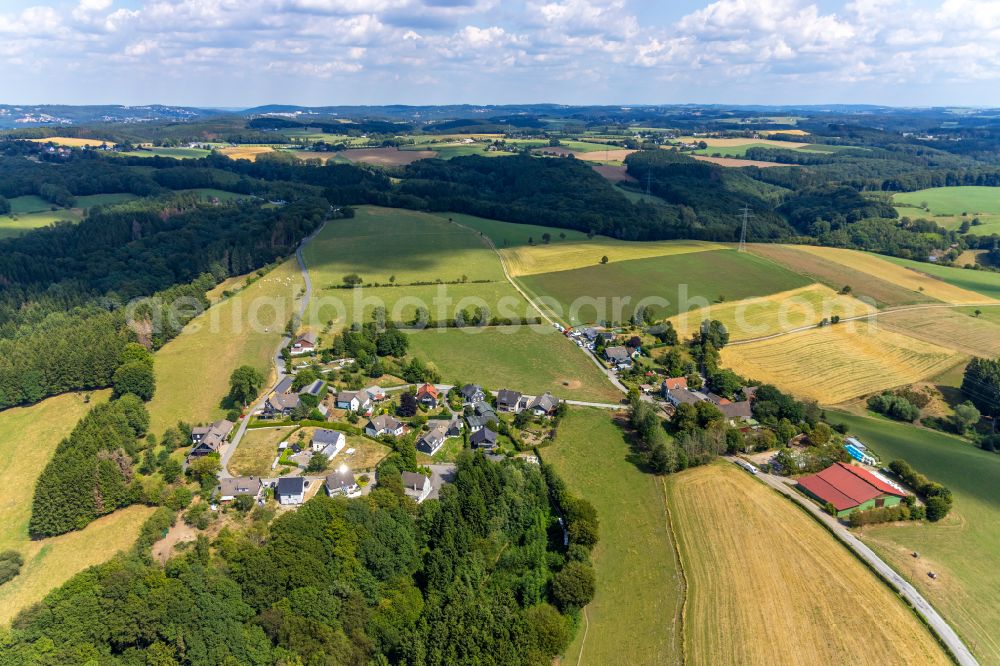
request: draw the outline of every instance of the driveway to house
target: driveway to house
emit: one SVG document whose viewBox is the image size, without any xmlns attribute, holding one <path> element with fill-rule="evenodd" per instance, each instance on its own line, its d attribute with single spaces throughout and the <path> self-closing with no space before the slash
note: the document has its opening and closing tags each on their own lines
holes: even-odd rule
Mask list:
<svg viewBox="0 0 1000 666">
<path fill-rule="evenodd" d="M 961 666 L 978 666 L 978 662 L 968 648 L 951 627 L 916 589 L 915 587 L 904 579 L 873 551 L 836 519 L 825 512 L 817 505 L 792 489 L 787 479 L 758 471 L 757 478 L 798 503 L 827 526 L 837 539 L 853 551 L 910 604 L 953 655 Z M 736 460 L 731 456 L 726 456 L 730 461 Z"/>
<path fill-rule="evenodd" d="M 223 452 L 220 459 L 221 467 L 219 478 L 232 478 L 227 465 L 245 433 L 252 415 L 263 403 L 266 398 L 283 379 L 286 375 L 284 370 L 285 366 L 282 351 L 291 341 L 291 337 L 286 335 L 282 339 L 275 353 L 273 360 L 276 377 L 275 382 L 249 407 L 234 436 Z M 301 241 L 295 252 L 296 259 L 303 277 L 305 286 L 303 296 L 300 301 L 297 313 L 300 319 L 304 314 L 312 295 L 312 282 L 305 263 L 302 251 L 306 244 L 315 238 L 325 226 L 325 221 L 311 234 Z"/>
<path fill-rule="evenodd" d="M 440 464 L 433 464 L 428 466 L 431 471 L 431 480 L 432 490 L 426 499 L 438 499 L 440 488 L 446 483 L 450 483 L 454 481 L 457 465 L 453 463 L 442 463 Z"/>
</svg>

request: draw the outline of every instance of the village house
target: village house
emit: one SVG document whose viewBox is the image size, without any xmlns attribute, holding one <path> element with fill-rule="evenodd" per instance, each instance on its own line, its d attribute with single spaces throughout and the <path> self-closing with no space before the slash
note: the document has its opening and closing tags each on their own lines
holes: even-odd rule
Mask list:
<svg viewBox="0 0 1000 666">
<path fill-rule="evenodd" d="M 440 428 L 434 428 L 420 437 L 416 445 L 417 449 L 432 456 L 444 443 L 446 439 L 446 432 Z"/>
<path fill-rule="evenodd" d="M 326 385 L 325 381 L 321 379 L 316 380 L 303 388 L 297 393 L 300 395 L 311 395 L 318 398 L 321 396 L 322 392 Z"/>
<path fill-rule="evenodd" d="M 336 399 L 336 408 L 361 413 L 367 411 L 372 403 L 369 394 L 365 391 L 344 391 L 339 393 Z"/>
<path fill-rule="evenodd" d="M 628 349 L 622 346 L 607 347 L 604 351 L 604 356 L 611 364 L 618 368 L 629 368 L 632 364 L 631 355 Z"/>
<path fill-rule="evenodd" d="M 368 436 L 374 438 L 384 435 L 399 436 L 403 435 L 404 431 L 403 423 L 388 415 L 379 415 L 370 420 L 366 425 L 363 432 Z"/>
<path fill-rule="evenodd" d="M 291 346 L 291 355 L 301 355 L 315 352 L 317 340 L 317 336 L 315 332 L 307 331 L 294 339 Z"/>
<path fill-rule="evenodd" d="M 273 392 L 278 394 L 282 394 L 291 392 L 295 379 L 295 375 L 287 375 L 281 379 L 275 388 Z"/>
<path fill-rule="evenodd" d="M 855 511 L 862 511 L 875 508 L 897 506 L 908 494 L 888 484 L 882 479 L 861 467 L 839 462 L 818 473 L 800 478 L 797 483 L 798 487 L 811 497 L 823 504 L 832 504 L 837 517 L 844 517 Z"/>
<path fill-rule="evenodd" d="M 338 469 L 327 476 L 325 480 L 325 487 L 327 492 L 331 497 L 340 495 L 351 497 L 358 495 L 360 492 L 360 486 L 356 481 L 353 472 L 345 465 L 341 465 Z"/>
<path fill-rule="evenodd" d="M 305 479 L 301 477 L 283 477 L 278 479 L 275 489 L 275 497 L 279 504 L 284 505 L 298 505 L 303 503 L 305 491 Z"/>
<path fill-rule="evenodd" d="M 473 405 L 486 400 L 486 395 L 482 387 L 474 384 L 467 384 L 460 389 L 460 392 L 464 405 Z"/>
<path fill-rule="evenodd" d="M 262 409 L 262 416 L 266 418 L 280 418 L 290 415 L 300 404 L 300 400 L 299 395 L 292 393 L 282 393 L 274 392 L 266 399 Z"/>
<path fill-rule="evenodd" d="M 672 377 L 664 379 L 661 385 L 661 391 L 665 397 L 667 392 L 682 389 L 687 389 L 688 387 L 687 377 Z"/>
<path fill-rule="evenodd" d="M 470 445 L 473 449 L 478 449 L 488 451 L 492 451 L 496 449 L 497 445 L 497 433 L 486 427 L 484 427 L 471 435 L 469 439 Z"/>
<path fill-rule="evenodd" d="M 514 390 L 501 389 L 497 395 L 497 410 L 501 412 L 512 413 L 517 413 L 520 411 L 522 402 L 522 394 Z"/>
<path fill-rule="evenodd" d="M 192 438 L 193 446 L 188 455 L 188 460 L 219 452 L 226 439 L 233 430 L 234 424 L 227 420 L 223 419 L 206 426 L 199 426 L 192 429 Z"/>
<path fill-rule="evenodd" d="M 404 493 L 415 500 L 418 504 L 424 501 L 430 495 L 432 488 L 430 478 L 421 474 L 410 472 L 402 472 L 401 476 Z"/>
<path fill-rule="evenodd" d="M 427 427 L 432 430 L 437 429 L 443 430 L 447 438 L 460 436 L 464 426 L 462 421 L 458 416 L 451 419 L 429 419 L 427 422 Z"/>
<path fill-rule="evenodd" d="M 495 414 L 490 411 L 489 415 L 485 415 L 481 416 L 473 414 L 467 416 L 466 421 L 469 427 L 470 433 L 474 433 L 486 426 L 492 422 L 498 423 L 499 421 Z"/>
<path fill-rule="evenodd" d="M 416 396 L 417 402 L 429 409 L 433 409 L 438 406 L 439 392 L 437 388 L 431 384 L 424 383 L 417 391 Z"/>
<path fill-rule="evenodd" d="M 385 390 L 378 385 L 374 385 L 365 389 L 368 394 L 371 401 L 374 402 L 380 402 L 386 400 L 387 396 Z"/>
<path fill-rule="evenodd" d="M 665 397 L 675 408 L 681 404 L 695 404 L 707 400 L 707 396 L 699 392 L 691 391 L 685 388 L 678 389 L 669 391 Z"/>
<path fill-rule="evenodd" d="M 528 409 L 536 416 L 550 416 L 554 414 L 558 408 L 559 402 L 550 392 L 545 393 L 533 399 L 528 405 Z"/>
<path fill-rule="evenodd" d="M 346 446 L 346 437 L 343 432 L 326 429 L 317 429 L 313 434 L 311 444 L 312 452 L 324 455 L 329 459 L 333 458 Z"/>
<path fill-rule="evenodd" d="M 219 501 L 224 502 L 232 501 L 238 496 L 246 495 L 251 497 L 256 501 L 261 495 L 264 487 L 261 479 L 253 476 L 245 477 L 225 478 L 220 480 L 220 484 L 218 490 Z"/>
</svg>

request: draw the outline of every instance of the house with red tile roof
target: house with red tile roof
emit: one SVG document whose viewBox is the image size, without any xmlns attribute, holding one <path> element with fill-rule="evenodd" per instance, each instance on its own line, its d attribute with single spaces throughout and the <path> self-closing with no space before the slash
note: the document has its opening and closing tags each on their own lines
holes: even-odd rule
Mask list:
<svg viewBox="0 0 1000 666">
<path fill-rule="evenodd" d="M 844 517 L 855 511 L 894 506 L 899 504 L 907 494 L 890 485 L 862 467 L 838 462 L 818 473 L 800 478 L 797 483 L 799 488 L 822 504 L 832 504 L 838 517 Z"/>
</svg>

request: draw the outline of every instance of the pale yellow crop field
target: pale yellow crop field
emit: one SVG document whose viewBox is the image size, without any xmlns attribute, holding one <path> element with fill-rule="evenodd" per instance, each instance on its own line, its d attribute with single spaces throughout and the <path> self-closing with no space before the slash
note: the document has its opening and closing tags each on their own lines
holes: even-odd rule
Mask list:
<svg viewBox="0 0 1000 666">
<path fill-rule="evenodd" d="M 904 288 L 924 294 L 932 298 L 948 303 L 962 303 L 967 304 L 988 302 L 993 300 L 981 294 L 957 287 L 924 273 L 912 270 L 867 253 L 846 249 L 803 245 L 795 247 L 797 249 L 871 275 Z"/>
<path fill-rule="evenodd" d="M 688 589 L 684 613 L 685 663 L 696 665 L 743 664 L 762 666 L 773 664 L 950 664 L 949 658 L 904 603 L 822 527 L 774 491 L 731 464 L 722 462 L 672 475 L 666 481 L 674 528 Z"/>
<path fill-rule="evenodd" d="M 1000 356 L 1000 325 L 985 318 L 976 318 L 970 314 L 949 308 L 935 308 L 882 313 L 879 317 L 879 324 L 885 328 L 938 345 L 956 350 L 968 355 L 993 357 Z"/>
<path fill-rule="evenodd" d="M 269 146 L 231 146 L 216 149 L 219 153 L 235 160 L 244 159 L 254 161 L 261 155 L 273 152 L 273 148 Z"/>
<path fill-rule="evenodd" d="M 883 327 L 872 326 L 863 320 L 799 332 L 772 339 L 724 348 L 722 352 L 722 365 L 747 378 L 771 383 L 799 398 L 812 398 L 823 404 L 833 404 L 882 390 L 913 383 L 937 374 L 955 365 L 961 356 L 958 352 L 889 330 Z"/>
<path fill-rule="evenodd" d="M 53 143 L 57 145 L 69 147 L 82 147 L 91 146 L 98 147 L 102 145 L 115 146 L 115 142 L 106 141 L 99 139 L 80 138 L 68 137 L 48 137 L 50 138 L 32 139 L 28 141 L 39 143 Z"/>
<path fill-rule="evenodd" d="M 622 241 L 604 238 L 594 240 L 505 248 L 501 250 L 511 276 L 522 276 L 574 269 L 598 265 L 603 256 L 607 256 L 610 263 L 629 260 L 723 249 L 724 245 L 702 241 L 670 241 L 640 242 Z"/>
<path fill-rule="evenodd" d="M 816 284 L 767 296 L 713 305 L 674 316 L 670 319 L 682 340 L 690 338 L 705 319 L 713 319 L 721 321 L 729 331 L 732 341 L 751 339 L 816 324 L 835 315 L 843 318 L 866 315 L 875 311 L 874 307 L 854 297 L 840 294 L 823 285 Z"/>
</svg>

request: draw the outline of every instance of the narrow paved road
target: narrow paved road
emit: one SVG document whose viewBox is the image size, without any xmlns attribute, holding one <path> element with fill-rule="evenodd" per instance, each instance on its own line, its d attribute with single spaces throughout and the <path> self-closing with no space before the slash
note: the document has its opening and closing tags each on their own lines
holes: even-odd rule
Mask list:
<svg viewBox="0 0 1000 666">
<path fill-rule="evenodd" d="M 836 519 L 823 511 L 817 505 L 793 490 L 785 478 L 759 472 L 756 476 L 762 481 L 784 495 L 794 500 L 823 522 L 837 538 L 866 562 L 893 588 L 914 607 L 916 611 L 951 652 L 961 666 L 978 666 L 978 662 L 958 635 L 921 594 L 917 591 L 915 587 L 904 579 L 873 551 Z"/>
<path fill-rule="evenodd" d="M 276 376 L 275 382 L 246 410 L 246 415 L 241 421 L 235 434 L 223 452 L 220 459 L 221 467 L 219 478 L 232 478 L 227 465 L 245 433 L 252 415 L 256 409 L 260 407 L 266 398 L 277 385 L 286 376 L 284 360 L 282 356 L 282 351 L 291 341 L 290 336 L 284 335 L 278 347 L 272 361 L 274 365 Z M 311 234 L 302 240 L 295 252 L 296 259 L 304 280 L 304 292 L 296 312 L 299 318 L 304 315 L 312 295 L 312 282 L 303 257 L 303 248 L 320 233 L 325 226 L 325 222 Z"/>
<path fill-rule="evenodd" d="M 915 310 L 949 308 L 977 307 L 1000 307 L 1000 302 L 986 303 L 952 304 L 945 303 L 901 306 L 871 313 L 839 319 L 839 323 L 869 319 L 876 320 L 880 317 L 887 316 L 897 313 Z M 804 331 L 820 328 L 819 324 L 811 324 L 759 337 L 730 341 L 727 346 L 736 346 L 769 340 Z M 832 324 L 829 326 L 835 326 L 840 324 Z"/>
</svg>

